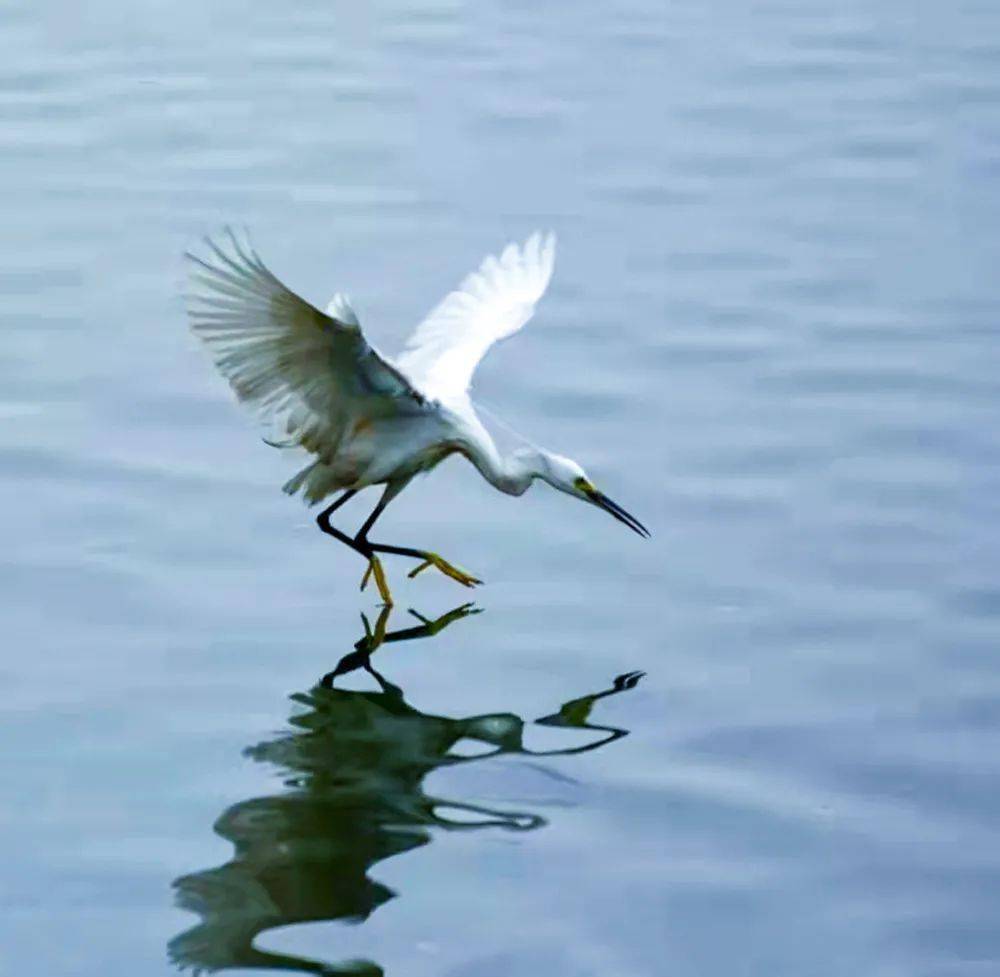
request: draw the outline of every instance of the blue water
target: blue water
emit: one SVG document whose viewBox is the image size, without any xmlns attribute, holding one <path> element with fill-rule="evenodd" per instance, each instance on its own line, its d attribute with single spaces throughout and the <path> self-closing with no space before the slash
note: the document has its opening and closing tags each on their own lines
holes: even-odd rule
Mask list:
<svg viewBox="0 0 1000 977">
<path fill-rule="evenodd" d="M 998 344 L 1000 313 L 1000 6 L 993 3 L 635 1 L 611 7 L 587 1 L 571 6 L 491 3 L 16 5 L 0 12 L 0 269 L 4 659 L 0 973 L 54 977 L 280 965 L 412 977 L 977 977 L 1000 970 L 1000 661 L 1000 482 Z M 364 670 L 317 685 L 379 616 L 357 558 L 317 532 L 309 512 L 277 490 L 297 463 L 265 446 L 184 324 L 181 252 L 227 221 L 247 225 L 272 269 L 316 304 L 347 289 L 372 340 L 391 354 L 423 313 L 488 252 L 541 226 L 560 234 L 555 279 L 532 324 L 483 363 L 477 394 L 517 429 L 584 464 L 596 482 L 654 530 L 649 542 L 542 485 L 518 501 L 499 496 L 459 459 L 410 487 L 379 523 L 386 541 L 431 546 L 485 578 L 475 613 L 434 635 L 380 647 Z M 408 606 L 435 620 L 470 597 L 452 581 L 389 564 L 398 604 L 387 630 L 417 626 Z M 365 497 L 344 511 L 350 525 L 368 511 Z"/>
</svg>

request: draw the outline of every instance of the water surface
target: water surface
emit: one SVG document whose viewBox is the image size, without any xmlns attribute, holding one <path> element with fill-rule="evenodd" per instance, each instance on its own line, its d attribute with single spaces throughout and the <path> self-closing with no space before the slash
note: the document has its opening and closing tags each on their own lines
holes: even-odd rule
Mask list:
<svg viewBox="0 0 1000 977">
<path fill-rule="evenodd" d="M 0 368 L 7 771 L 0 800 L 5 840 L 0 960 L 14 974 L 162 974 L 211 965 L 365 961 L 391 975 L 956 977 L 992 973 L 1000 962 L 998 808 L 998 421 L 1000 9 L 993 4 L 636 2 L 616 6 L 425 3 L 255 5 L 171 3 L 12 6 L 0 13 L 0 306 L 6 337 Z M 561 236 L 555 278 L 534 322 L 483 364 L 477 394 L 516 428 L 583 463 L 598 484 L 652 528 L 651 542 L 541 486 L 518 501 L 500 497 L 459 459 L 409 489 L 380 523 L 386 541 L 431 546 L 485 578 L 477 614 L 425 639 L 385 645 L 372 660 L 385 685 L 362 668 L 319 686 L 377 615 L 356 559 L 316 531 L 310 513 L 277 491 L 297 462 L 264 446 L 184 326 L 180 252 L 226 221 L 248 224 L 268 264 L 314 303 L 347 289 L 371 337 L 392 353 L 426 310 L 489 251 L 541 225 Z M 407 606 L 435 621 L 468 597 L 451 582 L 391 564 L 399 605 L 387 628 L 407 628 Z M 630 733 L 586 752 L 566 752 L 606 736 L 578 722 Z M 639 683 L 586 704 L 638 670 Z M 451 750 L 499 755 L 443 763 Z M 345 510 L 348 523 L 366 514 L 364 497 Z"/>
</svg>

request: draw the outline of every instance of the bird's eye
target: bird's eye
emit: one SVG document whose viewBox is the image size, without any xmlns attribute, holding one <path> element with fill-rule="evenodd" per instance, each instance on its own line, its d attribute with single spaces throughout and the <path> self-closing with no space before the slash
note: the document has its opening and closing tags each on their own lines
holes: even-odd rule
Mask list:
<svg viewBox="0 0 1000 977">
<path fill-rule="evenodd" d="M 586 493 L 592 493 L 595 491 L 594 486 L 585 478 L 579 477 L 574 480 L 574 487 Z"/>
</svg>

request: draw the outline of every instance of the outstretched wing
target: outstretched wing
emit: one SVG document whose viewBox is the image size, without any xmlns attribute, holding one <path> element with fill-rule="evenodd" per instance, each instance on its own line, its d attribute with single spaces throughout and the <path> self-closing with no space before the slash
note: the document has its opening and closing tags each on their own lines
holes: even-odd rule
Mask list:
<svg viewBox="0 0 1000 977">
<path fill-rule="evenodd" d="M 551 278 L 555 253 L 555 235 L 536 232 L 522 245 L 508 244 L 499 257 L 490 256 L 435 308 L 417 328 L 396 363 L 404 374 L 428 397 L 452 402 L 464 399 L 477 364 L 494 343 L 516 332 L 528 321 Z"/>
<path fill-rule="evenodd" d="M 345 430 L 359 419 L 418 410 L 425 400 L 398 370 L 389 364 L 367 343 L 346 299 L 339 296 L 331 306 L 332 315 L 323 313 L 290 290 L 265 267 L 253 249 L 228 232 L 229 245 L 225 249 L 207 238 L 208 260 L 187 253 L 191 268 L 188 308 L 192 329 L 205 343 L 221 373 L 227 378 L 239 398 L 256 408 L 263 419 L 281 427 L 291 440 L 324 459 L 333 458 Z"/>
</svg>

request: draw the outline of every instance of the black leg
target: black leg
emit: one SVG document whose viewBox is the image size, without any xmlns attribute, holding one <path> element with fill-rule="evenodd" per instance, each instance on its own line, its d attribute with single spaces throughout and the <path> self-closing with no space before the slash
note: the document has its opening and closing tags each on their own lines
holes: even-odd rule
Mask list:
<svg viewBox="0 0 1000 977">
<path fill-rule="evenodd" d="M 412 579 L 429 566 L 435 566 L 443 573 L 467 587 L 472 587 L 483 582 L 479 579 L 474 577 L 444 560 L 437 554 L 430 551 L 384 544 L 371 543 L 364 539 L 364 545 L 368 546 L 373 553 L 384 553 L 414 558 L 423 561 L 407 575 Z"/>
<path fill-rule="evenodd" d="M 330 518 L 333 513 L 350 499 L 357 494 L 357 490 L 348 490 L 338 499 L 319 514 L 315 520 L 322 531 L 348 546 L 367 558 L 371 555 L 367 545 L 352 538 L 332 525 Z"/>
<path fill-rule="evenodd" d="M 421 567 L 409 575 L 413 577 L 424 567 L 431 564 L 439 566 L 444 572 L 468 586 L 482 582 L 449 565 L 435 554 L 425 550 L 371 542 L 367 539 L 367 534 L 388 504 L 402 489 L 408 482 L 390 483 L 373 511 L 362 526 L 355 538 L 355 543 L 365 547 L 371 553 L 383 553 L 408 557 L 423 561 Z"/>
<path fill-rule="evenodd" d="M 354 541 L 371 551 L 391 551 L 370 543 L 367 538 L 368 533 L 376 521 L 388 505 L 405 486 L 410 479 L 402 481 L 388 483 L 379 501 L 358 532 Z M 402 555 L 408 555 L 421 556 L 415 550 Z"/>
<path fill-rule="evenodd" d="M 322 531 L 332 536 L 368 559 L 368 567 L 362 580 L 361 589 L 364 590 L 371 575 L 373 575 L 380 595 L 385 605 L 392 606 L 392 598 L 381 563 L 375 554 L 376 548 L 366 539 L 366 534 L 387 505 L 402 489 L 407 483 L 408 479 L 388 483 L 378 503 L 355 537 L 350 536 L 333 526 L 330 517 L 341 506 L 356 494 L 356 490 L 347 490 L 344 494 L 317 517 L 317 523 Z"/>
<path fill-rule="evenodd" d="M 371 547 L 372 551 L 404 556 L 411 557 L 422 560 L 426 560 L 428 555 L 426 551 L 419 550 L 412 548 L 395 546 L 384 544 L 367 543 L 367 539 L 365 542 Z"/>
<path fill-rule="evenodd" d="M 355 495 L 357 490 L 348 490 L 316 518 L 320 529 L 364 556 L 369 562 L 369 568 L 361 582 L 364 590 L 370 573 L 374 573 L 377 585 L 385 603 L 392 605 L 391 597 L 377 553 L 383 553 L 404 556 L 423 561 L 408 576 L 414 577 L 428 567 L 433 565 L 446 575 L 468 587 L 483 582 L 446 561 L 437 554 L 419 549 L 370 542 L 366 536 L 388 504 L 408 484 L 409 478 L 387 483 L 381 498 L 353 539 L 332 525 L 330 517 L 337 509 Z"/>
<path fill-rule="evenodd" d="M 388 491 L 386 491 L 381 498 L 356 535 L 355 541 L 363 545 L 369 545 L 367 539 L 367 534 L 386 507 L 391 497 L 388 497 Z"/>
</svg>

